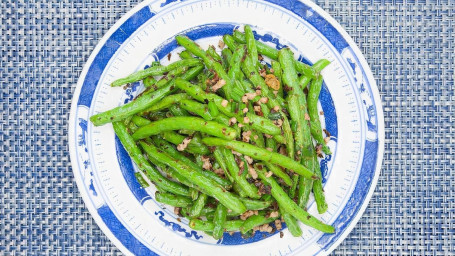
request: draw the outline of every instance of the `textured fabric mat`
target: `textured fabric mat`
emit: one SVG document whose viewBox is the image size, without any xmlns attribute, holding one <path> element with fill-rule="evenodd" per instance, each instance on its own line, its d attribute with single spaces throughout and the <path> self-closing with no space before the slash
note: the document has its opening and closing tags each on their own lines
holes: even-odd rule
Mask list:
<svg viewBox="0 0 455 256">
<path fill-rule="evenodd" d="M 315 1 L 333 16 L 349 33 L 365 55 L 377 80 L 383 103 L 386 128 L 386 147 L 381 176 L 370 204 L 356 227 L 343 243 L 334 251 L 334 255 L 453 255 L 455 251 L 455 139 L 454 116 L 455 0 L 439 1 L 340 1 Z M 114 255 L 121 254 L 100 230 L 85 207 L 73 179 L 67 145 L 68 119 L 72 94 L 83 66 L 94 47 L 111 26 L 126 12 L 137 5 L 137 1 L 56 1 L 52 3 L 40 3 L 36 1 L 1 2 L 0 26 L 0 254 Z"/>
</svg>

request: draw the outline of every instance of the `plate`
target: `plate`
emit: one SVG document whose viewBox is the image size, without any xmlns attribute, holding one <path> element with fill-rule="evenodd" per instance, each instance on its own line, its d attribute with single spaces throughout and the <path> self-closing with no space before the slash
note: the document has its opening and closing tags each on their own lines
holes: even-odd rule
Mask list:
<svg viewBox="0 0 455 256">
<path fill-rule="evenodd" d="M 74 94 L 69 122 L 69 147 L 75 179 L 87 207 L 101 229 L 124 254 L 145 255 L 327 255 L 345 238 L 359 220 L 373 193 L 380 171 L 384 145 L 384 132 L 383 117 L 379 94 L 369 67 L 354 42 L 334 19 L 310 1 L 246 0 L 204 0 L 182 1 L 167 0 L 163 1 L 145 1 L 121 18 L 101 40 L 91 55 L 81 74 Z M 294 50 L 298 59 L 311 64 L 323 57 L 333 62 L 323 71 L 324 85 L 319 100 L 319 107 L 324 113 L 321 117 L 322 124 L 331 134 L 329 145 L 334 153 L 321 160 L 324 187 L 329 207 L 325 214 L 318 215 L 313 198 L 308 205 L 308 212 L 336 227 L 336 234 L 325 234 L 302 225 L 303 235 L 295 239 L 285 228 L 282 239 L 278 232 L 271 234 L 257 232 L 255 236 L 247 239 L 241 238 L 239 233 L 226 234 L 218 241 L 202 232 L 193 231 L 187 226 L 188 222 L 177 217 L 171 208 L 167 208 L 154 201 L 154 187 L 141 188 L 134 175 L 137 170 L 116 137 L 110 124 L 95 128 L 88 120 L 92 115 L 129 102 L 144 88 L 137 82 L 126 90 L 109 86 L 110 82 L 129 73 L 145 68 L 154 60 L 160 60 L 165 64 L 176 60 L 181 49 L 173 39 L 176 34 L 186 34 L 203 46 L 216 45 L 223 34 L 230 33 L 244 24 L 251 24 L 259 40 L 278 48 L 288 46 Z"/>
</svg>

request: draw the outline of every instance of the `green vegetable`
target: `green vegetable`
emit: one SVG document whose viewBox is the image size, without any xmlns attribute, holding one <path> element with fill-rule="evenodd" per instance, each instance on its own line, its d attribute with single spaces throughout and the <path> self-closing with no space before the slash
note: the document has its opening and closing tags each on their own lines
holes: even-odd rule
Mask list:
<svg viewBox="0 0 455 256">
<path fill-rule="evenodd" d="M 206 121 L 203 119 L 195 117 L 173 117 L 169 118 L 156 121 L 151 123 L 145 126 L 139 128 L 132 136 L 136 140 L 137 140 L 161 133 L 167 131 L 185 129 L 207 133 L 207 134 L 227 139 L 234 139 L 237 135 L 235 130 L 227 126 L 218 123 L 213 121 Z"/>
<path fill-rule="evenodd" d="M 229 209 L 241 213 L 247 210 L 242 202 L 230 192 L 226 191 L 223 187 L 212 180 L 207 178 L 198 172 L 196 172 L 190 167 L 162 152 L 161 152 L 154 146 L 145 142 L 141 141 L 140 144 L 149 157 L 153 158 L 162 163 L 178 171 L 190 181 L 196 185 L 201 189 L 203 193 L 211 195 L 218 200 Z"/>
<path fill-rule="evenodd" d="M 170 194 L 170 193 L 157 192 L 156 191 L 155 196 L 156 201 L 166 204 L 176 207 L 186 207 L 191 205 L 193 203 L 192 202 L 191 198 L 187 197 Z"/>
<path fill-rule="evenodd" d="M 209 146 L 219 146 L 234 150 L 240 153 L 251 157 L 251 158 L 268 162 L 278 165 L 293 171 L 298 174 L 311 179 L 317 179 L 317 177 L 309 170 L 302 165 L 288 157 L 282 155 L 274 152 L 271 152 L 265 149 L 257 147 L 247 143 L 236 141 L 230 141 L 211 137 L 201 139 L 203 143 Z"/>
<path fill-rule="evenodd" d="M 111 86 L 113 87 L 135 82 L 142 80 L 150 76 L 154 76 L 163 75 L 163 74 L 172 70 L 178 67 L 185 66 L 195 66 L 199 64 L 200 64 L 200 60 L 194 59 L 184 59 L 186 60 L 182 60 L 174 62 L 167 66 L 152 66 L 146 69 L 138 71 L 124 78 L 118 79 L 113 82 L 112 82 Z"/>
</svg>

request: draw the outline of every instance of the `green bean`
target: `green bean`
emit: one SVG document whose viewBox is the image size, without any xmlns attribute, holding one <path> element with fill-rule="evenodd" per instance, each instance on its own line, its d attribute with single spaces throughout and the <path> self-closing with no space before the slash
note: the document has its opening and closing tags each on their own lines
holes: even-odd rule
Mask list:
<svg viewBox="0 0 455 256">
<path fill-rule="evenodd" d="M 216 161 L 220 166 L 221 169 L 223 169 L 225 175 L 233 184 L 234 180 L 229 171 L 227 167 L 227 165 L 225 161 L 222 153 L 220 149 L 221 148 L 215 148 L 214 152 L 213 150 L 213 155 Z"/>
<path fill-rule="evenodd" d="M 152 76 L 150 76 L 143 79 L 144 88 L 145 87 L 147 88 L 150 87 L 155 84 L 156 84 L 157 80 Z"/>
<path fill-rule="evenodd" d="M 287 152 L 289 157 L 293 160 L 295 155 L 294 138 L 291 127 L 290 128 L 290 123 L 286 116 L 283 116 L 283 123 L 282 125 L 283 135 L 285 139 L 285 143 Z"/>
<path fill-rule="evenodd" d="M 251 184 L 240 174 L 240 170 L 234 158 L 234 156 L 230 149 L 224 148 L 220 148 L 221 152 L 223 155 L 228 169 L 230 173 L 232 178 L 234 179 L 234 183 L 238 184 L 248 197 L 255 198 L 260 198 L 257 188 L 252 184 Z M 248 169 L 248 166 L 243 167 Z M 248 170 L 244 170 L 245 173 Z"/>
<path fill-rule="evenodd" d="M 194 57 L 192 55 L 189 51 L 185 50 L 181 52 L 180 51 L 179 55 L 181 59 L 190 59 Z"/>
<path fill-rule="evenodd" d="M 323 152 L 327 154 L 331 154 L 330 148 L 326 144 L 323 137 L 321 124 L 319 117 L 319 112 L 317 106 L 319 95 L 322 87 L 323 79 L 321 75 L 317 79 L 313 80 L 309 89 L 308 96 L 308 113 L 310 117 L 311 121 L 311 125 L 310 126 L 313 137 L 318 143 L 322 145 Z"/>
<path fill-rule="evenodd" d="M 193 138 L 185 149 L 188 152 L 194 154 L 208 155 L 210 152 L 208 148 L 203 144 L 201 143 L 199 138 L 195 137 L 193 137 Z M 175 145 L 177 145 L 181 144 L 186 137 L 175 132 L 171 131 L 167 131 L 162 133 L 161 134 L 165 140 L 170 142 Z"/>
<path fill-rule="evenodd" d="M 149 124 L 151 121 L 147 119 L 140 116 L 134 115 L 131 120 L 135 125 L 139 127 Z"/>
<path fill-rule="evenodd" d="M 314 161 L 315 167 L 314 165 L 314 170 L 316 174 L 319 178 L 319 180 L 313 182 L 313 192 L 317 207 L 319 214 L 322 214 L 326 212 L 328 207 L 324 194 L 323 186 L 322 181 L 322 176 L 316 152 L 314 152 Z"/>
<path fill-rule="evenodd" d="M 247 112 L 246 116 L 249 119 L 251 127 L 256 130 L 260 132 L 265 133 L 271 135 L 276 135 L 281 134 L 281 129 L 275 125 L 272 121 L 266 118 L 256 115 Z"/>
<path fill-rule="evenodd" d="M 220 239 L 223 235 L 224 230 L 224 226 L 226 221 L 227 210 L 225 206 L 221 204 L 218 204 L 216 209 L 215 212 L 213 223 L 214 223 L 213 233 L 213 237 L 216 239 Z"/>
<path fill-rule="evenodd" d="M 196 56 L 201 58 L 209 69 L 213 69 L 218 75 L 223 80 L 227 83 L 222 87 L 222 89 L 228 99 L 230 99 L 230 91 L 232 86 L 232 82 L 226 72 L 223 68 L 221 64 L 215 61 L 193 41 L 185 36 L 177 35 L 176 39 L 178 43 Z"/>
<path fill-rule="evenodd" d="M 263 148 L 265 147 L 265 141 L 262 133 L 258 132 L 255 130 L 251 130 L 250 140 L 253 142 L 251 143 L 258 147 Z M 247 128 L 249 127 L 244 127 Z M 246 128 L 245 130 L 247 130 Z"/>
<path fill-rule="evenodd" d="M 190 194 L 190 196 L 193 201 L 197 200 L 197 199 L 199 195 L 199 191 L 195 188 L 191 187 L 189 188 Z"/>
<path fill-rule="evenodd" d="M 271 62 L 271 66 L 274 71 L 273 73 L 278 80 L 280 84 L 280 86 L 278 90 L 278 96 L 283 97 L 283 90 L 282 75 L 282 71 L 280 63 L 278 61 L 272 60 Z"/>
<path fill-rule="evenodd" d="M 151 166 L 145 157 L 143 156 L 141 151 L 134 141 L 128 133 L 127 129 L 123 123 L 119 122 L 114 122 L 113 127 L 115 132 L 128 154 L 136 164 L 140 171 L 144 173 L 150 181 L 157 185 L 164 188 L 168 191 L 173 193 L 186 196 L 190 194 L 188 188 L 177 183 L 170 181 L 164 177 L 161 173 Z"/>
<path fill-rule="evenodd" d="M 303 75 L 299 77 L 299 82 L 300 90 L 302 90 L 303 91 L 308 85 L 311 80 L 311 78 L 307 76 Z"/>
<path fill-rule="evenodd" d="M 261 54 L 270 58 L 271 59 L 276 60 L 278 57 L 278 50 L 259 41 L 256 41 L 256 43 L 257 51 Z M 237 42 L 245 44 L 246 43 L 246 39 L 245 34 L 237 30 L 234 30 L 233 35 L 234 38 Z"/>
<path fill-rule="evenodd" d="M 284 209 L 280 206 L 280 211 L 286 225 L 291 234 L 295 237 L 299 237 L 302 236 L 302 231 L 296 219 L 290 214 L 282 210 Z"/>
<path fill-rule="evenodd" d="M 285 211 L 306 225 L 307 225 L 325 233 L 334 233 L 335 231 L 334 227 L 323 223 L 316 218 L 305 211 L 301 208 L 290 198 L 289 198 L 285 192 L 275 180 L 273 177 L 266 177 L 264 170 L 257 169 L 258 176 L 266 183 L 271 186 L 271 194 L 282 208 Z"/>
<path fill-rule="evenodd" d="M 202 169 L 202 165 L 200 166 L 192 161 L 188 158 L 183 155 L 179 152 L 167 142 L 161 139 L 156 137 L 155 139 L 154 137 L 154 141 L 160 148 L 160 149 L 167 153 L 169 156 L 187 165 L 195 170 L 205 177 L 210 179 L 214 181 L 225 188 L 225 189 L 229 189 L 231 184 L 229 181 L 220 177 L 216 174 L 210 171 L 205 171 Z"/>
<path fill-rule="evenodd" d="M 308 203 L 309 196 L 313 186 L 313 180 L 302 177 L 299 179 L 298 200 L 298 205 L 303 208 L 306 207 L 307 201 Z M 310 158 L 312 159 L 305 159 L 305 156 L 302 161 L 307 168 L 313 171 L 314 169 L 314 165 L 312 157 Z M 313 152 L 310 153 L 313 154 Z"/>
<path fill-rule="evenodd" d="M 223 40 L 224 42 L 232 52 L 236 50 L 238 46 L 238 45 L 235 41 L 233 37 L 230 35 L 227 34 L 223 36 Z"/>
<path fill-rule="evenodd" d="M 212 117 L 217 117 L 219 115 L 219 111 L 216 105 L 213 101 L 209 101 L 207 105 L 208 107 L 209 112 Z"/>
<path fill-rule="evenodd" d="M 241 102 L 242 97 L 245 93 L 243 89 L 243 87 L 239 81 L 235 80 L 233 84 L 232 91 L 231 90 L 231 95 L 232 99 L 236 102 Z M 233 112 L 235 112 L 234 110 Z"/>
<path fill-rule="evenodd" d="M 289 197 L 293 198 L 295 197 L 295 193 L 297 188 L 297 186 L 299 183 L 299 175 L 293 175 L 292 180 L 292 185 L 290 189 L 288 195 L 289 193 Z"/>
<path fill-rule="evenodd" d="M 327 66 L 331 63 L 329 60 L 325 59 L 322 59 L 318 60 L 315 64 L 314 62 L 313 68 L 314 68 L 316 72 L 320 72 Z"/>
<path fill-rule="evenodd" d="M 187 197 L 170 194 L 171 193 L 156 192 L 155 194 L 155 198 L 158 202 L 162 203 L 176 207 L 187 207 L 191 205 L 192 204 L 192 200 L 191 199 Z"/>
<path fill-rule="evenodd" d="M 218 62 L 221 62 L 222 60 L 221 56 L 217 53 L 215 48 L 212 44 L 211 47 L 210 45 L 206 51 L 207 54 L 214 60 Z"/>
<path fill-rule="evenodd" d="M 190 217 L 197 217 L 201 216 L 202 211 L 207 202 L 208 197 L 206 194 L 202 193 L 200 193 L 197 199 L 192 206 L 189 211 L 188 214 Z"/>
<path fill-rule="evenodd" d="M 268 201 L 256 200 L 245 198 L 240 198 L 240 199 L 244 204 L 246 206 L 247 210 L 261 210 L 271 206 L 271 205 L 273 201 L 271 200 Z"/>
<path fill-rule="evenodd" d="M 164 109 L 166 109 L 175 104 L 185 99 L 189 99 L 191 97 L 185 93 L 181 93 L 179 94 L 175 94 L 164 97 L 163 99 L 141 113 L 141 114 L 145 115 L 144 114 L 157 111 Z"/>
<path fill-rule="evenodd" d="M 289 115 L 290 113 L 291 118 L 295 123 L 296 125 L 294 133 L 295 143 L 295 147 L 298 154 L 298 159 L 301 159 L 302 154 L 304 146 L 304 133 L 303 135 L 304 130 L 303 127 L 308 125 L 306 121 L 305 123 L 305 117 L 302 110 L 303 108 L 300 104 L 299 100 L 299 96 L 293 93 L 289 95 L 288 94 L 287 100 L 289 104 L 288 109 Z"/>
<path fill-rule="evenodd" d="M 203 119 L 208 120 L 212 120 L 213 118 L 213 116 L 211 115 L 207 105 L 206 104 L 202 104 L 192 100 L 181 100 L 180 103 L 181 108 L 182 108 L 190 112 L 198 115 L 202 117 Z"/>
<path fill-rule="evenodd" d="M 281 144 L 285 144 L 286 143 L 285 138 L 283 135 L 279 134 L 278 135 L 274 135 L 273 137 L 273 141 L 274 139 L 277 143 Z"/>
<path fill-rule="evenodd" d="M 221 53 L 222 53 L 223 63 L 225 64 L 224 68 L 227 69 L 228 69 L 230 60 L 231 59 L 233 54 L 231 50 L 228 48 L 224 48 Z"/>
<path fill-rule="evenodd" d="M 248 197 L 248 196 L 240 186 L 239 184 L 235 183 L 233 183 L 233 188 L 234 192 L 240 196 L 241 198 L 245 198 Z M 234 213 L 237 214 L 239 213 Z"/>
<path fill-rule="evenodd" d="M 244 234 L 249 231 L 253 229 L 254 227 L 269 223 L 278 218 L 276 217 L 270 218 L 272 217 L 266 218 L 265 216 L 259 215 L 253 215 L 246 219 L 245 221 L 240 229 L 241 233 Z"/>
<path fill-rule="evenodd" d="M 195 66 L 199 64 L 200 64 L 200 60 L 194 59 L 188 59 L 186 60 L 180 60 L 170 64 L 167 66 L 152 66 L 146 69 L 138 71 L 124 78 L 118 79 L 111 83 L 112 88 L 113 87 L 120 86 L 126 84 L 136 82 L 142 80 L 147 77 L 151 76 L 155 76 L 162 75 L 165 73 L 178 67 L 185 66 Z"/>
<path fill-rule="evenodd" d="M 134 174 L 138 182 L 142 188 L 146 188 L 150 186 L 149 185 L 142 175 L 141 172 L 135 172 Z"/>
<path fill-rule="evenodd" d="M 278 50 L 259 41 L 256 41 L 256 44 L 258 52 L 263 55 L 268 57 L 273 60 L 277 60 L 278 58 Z M 299 61 L 295 60 L 294 59 L 295 65 L 294 63 L 295 67 L 299 72 L 309 76 L 314 77 L 317 75 L 317 72 L 310 66 Z M 245 43 L 246 42 L 245 35 L 237 30 L 235 30 L 233 36 L 235 40 L 241 43 Z"/>
<path fill-rule="evenodd" d="M 257 147 L 247 143 L 236 141 L 230 141 L 212 137 L 202 138 L 203 143 L 209 146 L 219 146 L 234 150 L 240 153 L 251 157 L 255 159 L 264 161 L 281 166 L 290 170 L 298 174 L 306 177 L 312 179 L 318 179 L 312 172 L 302 165 L 290 158 L 274 152 L 271 152 L 265 149 Z"/>
<path fill-rule="evenodd" d="M 271 152 L 276 152 L 277 150 L 277 145 L 276 141 L 272 138 L 266 138 L 266 147 L 267 149 L 271 149 L 273 151 Z"/>
<path fill-rule="evenodd" d="M 181 108 L 179 108 L 181 107 L 177 105 L 173 105 L 169 107 L 169 111 L 175 116 L 187 116 L 190 114 L 187 111 Z"/>
<path fill-rule="evenodd" d="M 255 40 L 253 32 L 250 26 L 249 25 L 245 25 L 244 27 L 245 35 L 245 39 L 248 51 L 248 55 L 249 55 L 252 61 L 254 66 L 257 67 L 259 66 L 258 57 L 258 51 L 256 45 L 256 40 Z"/>
<path fill-rule="evenodd" d="M 203 132 L 213 136 L 216 136 L 228 139 L 234 139 L 236 136 L 236 131 L 228 126 L 222 125 L 216 122 L 212 121 L 206 121 L 203 119 L 195 117 L 169 117 L 171 118 L 164 119 L 157 121 L 151 123 L 138 129 L 132 136 L 136 140 L 142 139 L 152 135 L 155 135 L 166 131 L 175 130 L 186 129 L 190 130 Z"/>
<path fill-rule="evenodd" d="M 266 162 L 263 162 L 263 163 L 267 168 L 270 171 L 276 176 L 282 179 L 286 185 L 290 186 L 291 188 L 293 185 L 293 184 L 292 180 L 286 172 L 279 167 L 270 163 Z"/>
<path fill-rule="evenodd" d="M 121 121 L 127 117 L 140 112 L 152 106 L 161 100 L 165 96 L 175 91 L 175 87 L 172 79 L 168 84 L 159 89 L 148 94 L 145 93 L 139 96 L 134 100 L 126 104 L 104 112 L 94 115 L 90 117 L 91 122 L 96 126 L 99 126 L 111 122 Z M 195 77 L 196 77 L 198 73 L 202 71 L 203 66 L 196 66 L 181 76 L 182 80 L 190 80 Z"/>
<path fill-rule="evenodd" d="M 212 196 L 218 200 L 229 209 L 230 209 L 236 212 L 242 212 L 246 211 L 246 208 L 242 202 L 235 196 L 231 193 L 225 190 L 223 187 L 212 180 L 207 178 L 192 168 L 173 158 L 166 154 L 161 152 L 154 146 L 141 141 L 140 144 L 145 151 L 150 157 L 155 159 L 180 172 L 184 176 L 191 182 L 198 186 L 205 194 Z"/>
<path fill-rule="evenodd" d="M 191 219 L 189 223 L 189 225 L 192 229 L 202 231 L 212 231 L 214 228 L 214 224 L 213 222 L 205 221 L 197 219 Z M 225 222 L 224 227 L 225 227 L 225 231 L 229 232 L 232 231 L 237 231 L 241 229 L 239 228 L 243 225 L 244 221 L 240 220 L 229 220 Z"/>
</svg>

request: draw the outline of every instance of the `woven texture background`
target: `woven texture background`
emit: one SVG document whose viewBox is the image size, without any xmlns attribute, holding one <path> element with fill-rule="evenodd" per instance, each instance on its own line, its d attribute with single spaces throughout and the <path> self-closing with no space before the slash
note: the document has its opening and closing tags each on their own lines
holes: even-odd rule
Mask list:
<svg viewBox="0 0 455 256">
<path fill-rule="evenodd" d="M 329 0 L 315 2 L 331 14 L 349 33 L 365 55 L 377 80 L 384 107 L 386 130 L 386 143 L 382 174 L 373 197 L 364 215 L 353 231 L 333 254 L 340 255 L 455 255 L 455 117 L 454 76 L 455 42 L 455 0 L 439 1 L 355 1 Z M 38 3 L 33 1 L 10 3 L 1 0 L 0 46 L 0 254 L 114 255 L 120 253 L 100 230 L 85 207 L 73 179 L 67 144 L 67 122 L 73 90 L 83 66 L 96 44 L 112 25 L 131 8 L 137 5 L 137 1 L 66 1 L 50 3 Z"/>
</svg>

